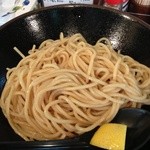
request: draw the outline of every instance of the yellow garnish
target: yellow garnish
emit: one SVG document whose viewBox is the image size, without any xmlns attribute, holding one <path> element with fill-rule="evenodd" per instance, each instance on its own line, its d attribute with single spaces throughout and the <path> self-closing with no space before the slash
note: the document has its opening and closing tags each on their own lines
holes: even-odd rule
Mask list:
<svg viewBox="0 0 150 150">
<path fill-rule="evenodd" d="M 126 125 L 114 123 L 106 123 L 108 124 L 103 124 L 95 133 L 92 138 L 90 142 L 90 144 L 95 146 L 110 150 L 124 150 L 125 148 L 126 135 L 127 127 Z"/>
</svg>

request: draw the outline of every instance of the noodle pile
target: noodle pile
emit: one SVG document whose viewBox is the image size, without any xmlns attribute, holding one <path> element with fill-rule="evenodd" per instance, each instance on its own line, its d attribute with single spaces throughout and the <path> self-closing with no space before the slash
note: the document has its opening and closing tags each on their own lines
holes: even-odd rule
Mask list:
<svg viewBox="0 0 150 150">
<path fill-rule="evenodd" d="M 118 53 L 113 50 L 110 43 L 107 39 L 103 38 L 97 41 L 96 45 L 91 45 L 83 38 L 81 34 L 75 34 L 69 37 L 64 37 L 62 33 L 60 35 L 60 39 L 56 40 L 45 40 L 37 49 L 35 46 L 29 51 L 29 55 L 25 56 L 19 52 L 22 57 L 23 57 L 16 67 L 7 70 L 7 81 L 1 96 L 0 103 L 1 108 L 9 123 L 16 133 L 21 136 L 25 140 L 42 140 L 61 139 L 73 137 L 87 132 L 104 123 L 111 121 L 117 113 L 120 108 L 127 107 L 141 107 L 142 104 L 150 105 L 150 69 L 134 60 L 130 57 Z"/>
</svg>

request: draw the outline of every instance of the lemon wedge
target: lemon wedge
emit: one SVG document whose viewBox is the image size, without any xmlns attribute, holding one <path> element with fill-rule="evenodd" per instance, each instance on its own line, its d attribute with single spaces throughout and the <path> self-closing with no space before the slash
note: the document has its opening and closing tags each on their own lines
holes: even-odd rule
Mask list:
<svg viewBox="0 0 150 150">
<path fill-rule="evenodd" d="M 125 148 L 126 135 L 127 127 L 126 125 L 114 123 L 106 123 L 108 124 L 103 124 L 95 133 L 92 138 L 90 142 L 90 144 L 98 147 L 110 150 L 124 150 Z"/>
</svg>

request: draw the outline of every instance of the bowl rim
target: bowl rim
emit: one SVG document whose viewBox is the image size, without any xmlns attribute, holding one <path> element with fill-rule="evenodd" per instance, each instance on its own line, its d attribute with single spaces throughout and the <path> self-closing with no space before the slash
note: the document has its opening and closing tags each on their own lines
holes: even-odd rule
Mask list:
<svg viewBox="0 0 150 150">
<path fill-rule="evenodd" d="M 13 23 L 14 22 L 15 22 L 20 19 L 33 15 L 35 15 L 41 12 L 54 9 L 69 8 L 87 8 L 98 9 L 105 10 L 111 12 L 112 12 L 129 20 L 131 20 L 131 22 L 133 22 L 137 23 L 150 30 L 150 25 L 146 22 L 139 18 L 131 14 L 129 13 L 131 12 L 125 12 L 111 8 L 110 8 L 103 6 L 92 4 L 61 4 L 59 5 L 55 5 L 44 7 L 42 7 L 38 9 L 33 10 L 18 16 L 10 20 L 1 26 L 0 27 L 0 31 L 2 30 Z"/>
</svg>

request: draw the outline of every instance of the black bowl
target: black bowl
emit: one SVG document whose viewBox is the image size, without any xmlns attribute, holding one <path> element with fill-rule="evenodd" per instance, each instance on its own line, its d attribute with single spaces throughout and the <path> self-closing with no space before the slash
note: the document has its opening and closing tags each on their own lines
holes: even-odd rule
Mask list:
<svg viewBox="0 0 150 150">
<path fill-rule="evenodd" d="M 15 66 L 21 58 L 17 53 L 13 51 L 13 47 L 16 46 L 26 55 L 28 50 L 32 47 L 33 44 L 39 45 L 43 40 L 50 38 L 54 39 L 58 39 L 60 32 L 63 32 L 65 36 L 80 32 L 86 39 L 89 43 L 94 44 L 98 39 L 102 37 L 106 37 L 110 40 L 112 44 L 114 49 L 121 50 L 122 53 L 128 55 L 132 57 L 138 61 L 150 67 L 150 26 L 141 20 L 134 17 L 129 14 L 106 8 L 96 6 L 92 5 L 64 5 L 62 6 L 58 6 L 43 8 L 39 10 L 33 11 L 18 17 L 12 20 L 4 25 L 0 28 L 0 93 L 1 93 L 5 84 L 6 78 L 5 79 L 6 72 L 6 68 Z M 16 144 L 20 141 L 24 141 L 20 137 L 15 134 L 8 124 L 7 120 L 5 118 L 1 112 L 0 115 L 0 144 L 8 144 L 12 142 Z M 150 106 L 144 106 L 144 109 L 150 110 Z M 146 148 L 143 149 L 146 150 Z"/>
</svg>

